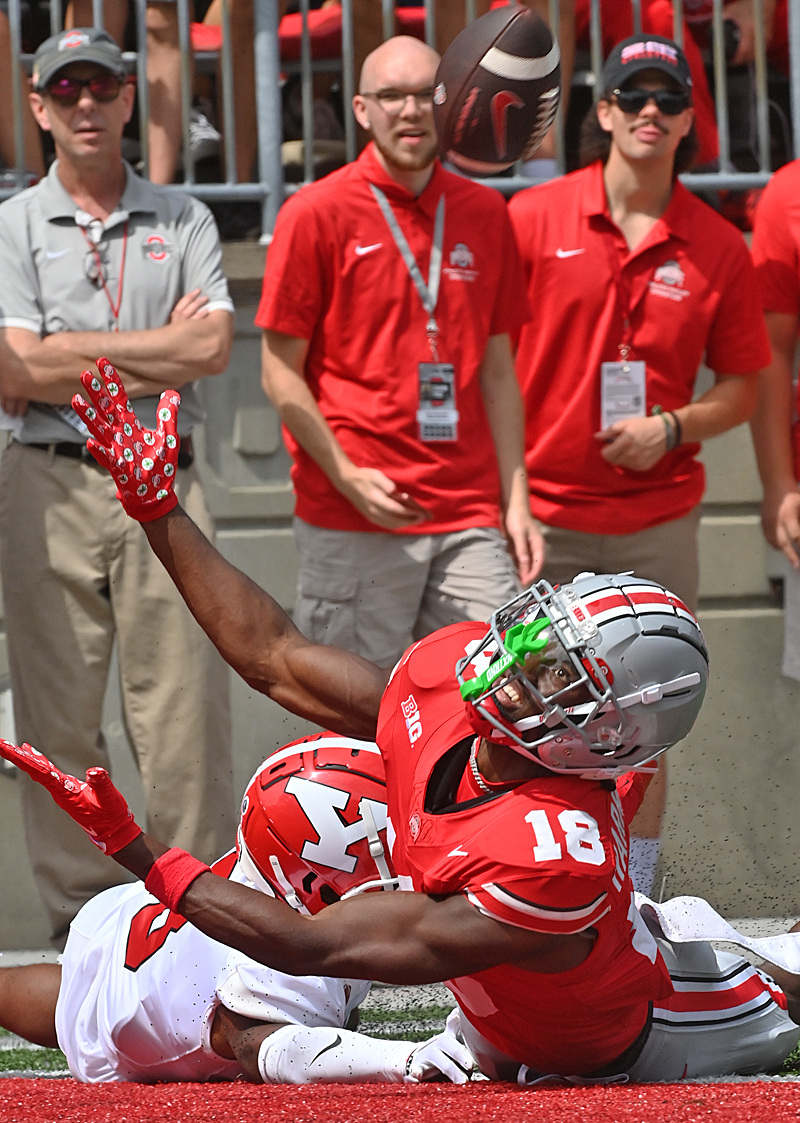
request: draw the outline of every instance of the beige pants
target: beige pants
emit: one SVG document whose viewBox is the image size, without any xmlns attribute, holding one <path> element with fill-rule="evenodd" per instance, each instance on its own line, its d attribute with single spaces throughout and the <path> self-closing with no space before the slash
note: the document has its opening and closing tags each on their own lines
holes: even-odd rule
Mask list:
<svg viewBox="0 0 800 1123">
<path fill-rule="evenodd" d="M 301 559 L 294 619 L 301 632 L 314 642 L 341 646 L 383 666 L 392 666 L 410 643 L 446 625 L 467 620 L 487 620 L 494 610 L 520 592 L 518 579 L 503 536 L 494 528 L 475 528 L 447 534 L 417 535 L 326 530 L 295 519 L 295 536 Z"/>
<path fill-rule="evenodd" d="M 162 842 L 181 846 L 208 861 L 233 843 L 235 824 L 231 769 L 228 669 L 191 616 L 168 575 L 150 549 L 140 525 L 123 513 L 110 477 L 100 468 L 12 442 L 3 454 L 0 470 L 0 556 L 16 733 L 68 771 L 82 776 L 89 766 L 110 764 L 99 725 L 115 635 L 117 640 L 124 719 L 142 777 L 147 803 L 147 829 Z M 92 895 L 124 879 L 117 866 L 101 854 L 42 788 L 20 775 L 24 824 L 35 880 L 50 919 L 53 943 L 62 944 L 72 917 Z M 195 468 L 178 472 L 176 489 L 184 507 L 210 537 L 212 529 Z"/>
<path fill-rule="evenodd" d="M 546 542 L 545 564 L 541 576 L 552 583 L 567 583 L 579 572 L 614 573 L 632 570 L 636 576 L 656 581 L 675 593 L 693 612 L 697 611 L 698 600 L 699 570 L 697 537 L 700 515 L 699 505 L 685 516 L 636 533 L 623 535 L 600 535 L 543 525 L 539 525 Z"/>
</svg>

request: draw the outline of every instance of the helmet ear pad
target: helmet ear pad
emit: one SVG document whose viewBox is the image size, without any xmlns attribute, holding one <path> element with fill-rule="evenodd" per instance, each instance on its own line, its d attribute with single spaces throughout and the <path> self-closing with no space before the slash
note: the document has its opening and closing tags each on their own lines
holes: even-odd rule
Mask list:
<svg viewBox="0 0 800 1123">
<path fill-rule="evenodd" d="M 369 886 L 393 888 L 394 872 L 387 844 L 387 801 L 383 762 L 376 745 L 330 734 L 319 734 L 286 747 L 267 759 L 248 784 L 242 803 L 237 850 L 242 873 L 257 889 L 280 898 L 301 913 L 314 914 L 333 902 Z"/>
<path fill-rule="evenodd" d="M 529 621 L 546 614 L 582 678 L 582 689 L 593 696 L 593 704 L 576 705 L 568 690 L 543 701 L 545 711 L 540 718 L 512 721 L 494 701 L 491 690 L 478 696 L 474 687 L 461 686 L 471 724 L 481 735 L 514 748 L 554 771 L 575 771 L 588 775 L 615 775 L 652 759 L 688 734 L 701 708 L 708 677 L 708 657 L 700 626 L 684 604 L 661 586 L 629 575 L 581 575 L 570 585 L 555 589 L 543 580 L 492 616 L 491 629 L 474 653 L 458 663 L 456 673 L 460 684 L 470 683 L 469 660 L 486 662 L 492 652 L 503 651 L 503 635 L 520 620 Z"/>
</svg>

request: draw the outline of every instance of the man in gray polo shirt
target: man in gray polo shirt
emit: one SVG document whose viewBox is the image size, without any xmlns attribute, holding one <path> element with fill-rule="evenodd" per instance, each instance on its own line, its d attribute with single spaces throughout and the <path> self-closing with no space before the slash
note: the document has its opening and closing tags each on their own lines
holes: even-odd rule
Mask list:
<svg viewBox="0 0 800 1123">
<path fill-rule="evenodd" d="M 234 323 L 217 232 L 208 209 L 188 196 L 160 189 L 136 177 L 122 160 L 119 143 L 135 97 L 118 47 L 104 31 L 75 28 L 44 42 L 35 55 L 31 106 L 39 125 L 54 136 L 57 160 L 44 180 L 0 206 L 0 402 L 14 431 L 0 466 L 0 557 L 17 735 L 74 772 L 108 760 L 99 722 L 113 644 L 117 640 L 125 721 L 143 778 L 152 830 L 211 859 L 231 843 L 234 829 L 227 669 L 188 612 L 166 573 L 153 558 L 140 527 L 122 514 L 111 478 L 85 454 L 85 430 L 67 403 L 80 387 L 78 375 L 102 354 L 114 364 L 144 426 L 153 426 L 159 392 L 178 385 L 183 395 L 179 418 L 181 453 L 177 483 L 181 500 L 210 537 L 212 529 L 192 459 L 191 430 L 203 416 L 192 380 L 224 371 L 229 357 Z M 84 902 L 114 881 L 101 854 L 39 794 L 41 789 L 25 784 L 22 797 L 29 853 L 56 944 L 62 942 L 74 915 Z"/>
</svg>

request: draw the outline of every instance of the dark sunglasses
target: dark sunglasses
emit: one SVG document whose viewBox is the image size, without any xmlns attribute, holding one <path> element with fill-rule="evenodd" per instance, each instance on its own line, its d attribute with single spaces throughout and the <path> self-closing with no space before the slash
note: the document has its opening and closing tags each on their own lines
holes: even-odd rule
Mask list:
<svg viewBox="0 0 800 1123">
<path fill-rule="evenodd" d="M 623 112 L 632 114 L 641 112 L 650 100 L 654 100 L 659 111 L 666 116 L 675 116 L 684 111 L 690 104 L 689 94 L 683 91 L 677 91 L 665 89 L 651 90 L 633 88 L 626 90 L 614 89 L 612 95 Z"/>
<path fill-rule="evenodd" d="M 105 73 L 84 79 L 65 77 L 55 80 L 46 86 L 44 93 L 58 104 L 65 106 L 73 106 L 77 104 L 84 89 L 87 89 L 94 100 L 100 103 L 108 103 L 114 101 L 119 95 L 123 82 L 118 76 L 112 73 Z"/>
</svg>

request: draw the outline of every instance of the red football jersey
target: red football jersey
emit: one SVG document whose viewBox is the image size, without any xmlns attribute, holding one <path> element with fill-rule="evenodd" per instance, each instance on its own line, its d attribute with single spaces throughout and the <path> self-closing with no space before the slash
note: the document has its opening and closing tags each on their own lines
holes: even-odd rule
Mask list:
<svg viewBox="0 0 800 1123">
<path fill-rule="evenodd" d="M 458 624 L 434 633 L 411 648 L 397 666 L 382 701 L 377 739 L 386 767 L 390 817 L 395 833 L 393 856 L 398 873 L 411 880 L 414 890 L 434 894 L 464 893 L 477 909 L 499 921 L 540 932 L 570 934 L 593 928 L 597 934 L 592 952 L 578 968 L 558 974 L 540 974 L 508 964 L 447 982 L 464 1014 L 484 1038 L 507 1055 L 539 1071 L 567 1075 L 594 1072 L 621 1054 L 644 1028 L 649 1003 L 673 993 L 668 971 L 634 905 L 628 869 L 628 824 L 645 790 L 639 777 L 626 777 L 614 791 L 601 782 L 556 775 L 530 780 L 512 789 L 487 796 L 472 785 L 467 762 L 474 737 L 455 679 L 454 665 L 485 632 L 484 624 Z"/>
</svg>

